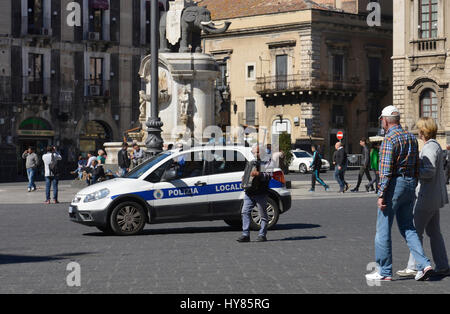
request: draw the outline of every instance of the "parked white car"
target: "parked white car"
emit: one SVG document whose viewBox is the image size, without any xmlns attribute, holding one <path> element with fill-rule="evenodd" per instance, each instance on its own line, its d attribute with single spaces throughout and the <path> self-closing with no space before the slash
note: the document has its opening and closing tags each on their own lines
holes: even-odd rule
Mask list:
<svg viewBox="0 0 450 314">
<path fill-rule="evenodd" d="M 293 158 L 289 167 L 289 171 L 295 172 L 299 172 L 303 174 L 304 174 L 311 171 L 311 167 L 310 167 L 313 160 L 313 155 L 306 151 L 300 150 L 299 149 L 291 151 L 293 155 Z M 327 172 L 330 168 L 330 165 L 328 161 L 322 158 L 322 164 L 321 171 Z"/>
</svg>

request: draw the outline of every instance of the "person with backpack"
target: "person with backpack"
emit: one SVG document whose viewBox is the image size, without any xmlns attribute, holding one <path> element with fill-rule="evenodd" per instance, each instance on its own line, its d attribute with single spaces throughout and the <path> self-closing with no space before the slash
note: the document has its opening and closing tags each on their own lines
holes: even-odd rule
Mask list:
<svg viewBox="0 0 450 314">
<path fill-rule="evenodd" d="M 315 187 L 316 181 L 320 183 L 325 189 L 325 191 L 329 191 L 329 187 L 320 177 L 320 172 L 322 165 L 322 158 L 315 145 L 311 145 L 311 149 L 313 153 L 313 159 L 311 163 L 310 167 L 312 170 L 311 183 L 311 187 L 310 192 L 315 192 Z"/>
<path fill-rule="evenodd" d="M 42 156 L 43 161 L 45 169 L 46 193 L 46 199 L 45 203 L 50 205 L 50 192 L 51 186 L 53 183 L 53 202 L 58 205 L 58 182 L 61 169 L 60 168 L 60 161 L 62 158 L 60 154 L 56 151 L 56 147 L 48 146 L 47 149 L 47 153 Z"/>
</svg>

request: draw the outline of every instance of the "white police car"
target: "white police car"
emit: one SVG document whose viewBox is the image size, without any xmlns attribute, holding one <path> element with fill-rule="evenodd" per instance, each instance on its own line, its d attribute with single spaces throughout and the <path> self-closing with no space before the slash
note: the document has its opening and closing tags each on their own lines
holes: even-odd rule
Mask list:
<svg viewBox="0 0 450 314">
<path fill-rule="evenodd" d="M 98 183 L 83 189 L 74 198 L 69 209 L 69 216 L 72 221 L 89 226 L 94 226 L 106 233 L 113 233 L 119 235 L 134 235 L 142 231 L 146 223 L 201 221 L 224 220 L 229 226 L 241 226 L 241 207 L 243 202 L 244 192 L 240 185 L 246 162 L 255 159 L 250 148 L 235 146 L 203 146 L 183 151 L 175 150 L 160 153 L 135 168 L 124 177 Z M 291 192 L 286 189 L 284 175 L 281 169 L 274 169 L 268 197 L 269 229 L 277 223 L 280 214 L 291 208 Z M 256 207 L 252 213 L 252 229 L 259 229 L 260 223 L 259 214 Z"/>
</svg>

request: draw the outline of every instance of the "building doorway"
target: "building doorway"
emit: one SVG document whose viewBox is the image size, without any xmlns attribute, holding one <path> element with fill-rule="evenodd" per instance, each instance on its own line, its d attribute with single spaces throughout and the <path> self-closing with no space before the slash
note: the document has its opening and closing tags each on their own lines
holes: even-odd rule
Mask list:
<svg viewBox="0 0 450 314">
<path fill-rule="evenodd" d="M 110 127 L 103 121 L 92 120 L 87 122 L 82 130 L 81 130 L 79 138 L 80 148 L 80 153 L 84 155 L 88 153 L 93 153 L 97 154 L 98 149 L 102 149 L 105 142 L 112 142 L 112 132 Z"/>
<path fill-rule="evenodd" d="M 36 117 L 32 117 L 25 120 L 19 125 L 18 134 L 17 156 L 18 164 L 18 175 L 22 177 L 26 177 L 26 172 L 25 161 L 22 157 L 23 152 L 29 148 L 27 147 L 33 147 L 40 161 L 42 160 L 42 155 L 46 153 L 46 149 L 48 145 L 53 145 L 55 132 L 53 130 L 49 122 L 44 119 Z M 38 178 L 43 176 L 43 167 L 41 163 L 37 174 Z"/>
</svg>

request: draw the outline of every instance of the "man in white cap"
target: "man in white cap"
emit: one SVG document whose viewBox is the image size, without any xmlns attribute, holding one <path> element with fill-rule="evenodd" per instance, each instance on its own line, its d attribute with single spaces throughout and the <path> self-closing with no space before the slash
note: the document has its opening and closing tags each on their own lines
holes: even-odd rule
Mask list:
<svg viewBox="0 0 450 314">
<path fill-rule="evenodd" d="M 392 252 L 391 229 L 394 217 L 396 217 L 400 233 L 405 239 L 412 254 L 416 260 L 419 270 L 415 278 L 418 282 L 425 280 L 431 276 L 433 272 L 430 261 L 425 255 L 413 222 L 413 209 L 415 198 L 415 189 L 417 184 L 419 167 L 419 156 L 417 140 L 414 135 L 406 131 L 401 127 L 399 110 L 394 106 L 387 106 L 382 112 L 380 119 L 386 135 L 380 149 L 380 164 L 379 168 L 380 178 L 378 197 L 378 211 L 375 242 L 375 257 L 379 268 L 375 273 L 365 275 L 368 281 L 392 281 Z"/>
</svg>

